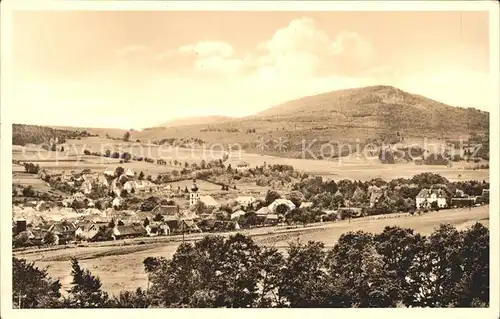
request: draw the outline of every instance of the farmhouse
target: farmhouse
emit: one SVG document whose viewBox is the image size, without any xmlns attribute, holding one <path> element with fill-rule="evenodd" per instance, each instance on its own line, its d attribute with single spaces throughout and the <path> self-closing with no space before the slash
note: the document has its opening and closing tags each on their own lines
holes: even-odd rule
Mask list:
<svg viewBox="0 0 500 319">
<path fill-rule="evenodd" d="M 435 202 L 439 208 L 443 208 L 447 207 L 447 195 L 445 191 L 441 189 L 434 189 L 422 189 L 416 198 L 416 205 L 417 209 L 420 208 L 430 208 L 433 202 Z"/>
<path fill-rule="evenodd" d="M 144 227 L 136 225 L 129 225 L 125 226 L 115 226 L 112 230 L 112 237 L 113 239 L 126 238 L 130 238 L 139 237 L 147 235 L 147 233 Z"/>
<path fill-rule="evenodd" d="M 165 223 L 160 222 L 156 222 L 152 221 L 149 225 L 145 226 L 145 230 L 146 230 L 148 236 L 170 235 L 170 230 L 169 226 Z"/>
<path fill-rule="evenodd" d="M 95 222 L 89 221 L 85 221 L 87 222 L 80 223 L 77 225 L 77 229 L 75 231 L 75 236 L 78 238 L 82 238 L 87 240 L 91 240 L 96 237 L 99 231 L 99 227 Z"/>
<path fill-rule="evenodd" d="M 270 212 L 275 213 L 278 206 L 283 205 L 287 206 L 288 210 L 292 210 L 297 207 L 293 203 L 293 202 L 287 199 L 283 199 L 279 198 L 281 199 L 277 199 L 268 206 Z"/>
<path fill-rule="evenodd" d="M 257 200 L 254 197 L 250 196 L 240 196 L 236 198 L 236 202 L 240 205 L 245 206 L 247 206 L 254 203 Z"/>
</svg>

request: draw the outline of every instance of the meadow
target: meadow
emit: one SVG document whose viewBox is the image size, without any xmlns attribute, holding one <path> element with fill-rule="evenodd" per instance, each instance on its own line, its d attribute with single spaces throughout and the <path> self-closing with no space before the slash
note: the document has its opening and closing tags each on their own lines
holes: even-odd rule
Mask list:
<svg viewBox="0 0 500 319">
<path fill-rule="evenodd" d="M 176 160 L 183 163 L 200 163 L 202 159 L 210 160 L 222 158 L 227 153 L 219 148 L 199 148 L 187 149 L 132 142 L 124 142 L 96 137 L 91 137 L 79 140 L 69 140 L 64 144 L 65 152 L 53 152 L 37 149 L 32 147 L 28 148 L 17 147 L 13 152 L 12 159 L 36 163 L 43 168 L 54 170 L 81 170 L 87 168 L 97 172 L 101 172 L 108 169 L 113 169 L 118 165 L 138 171 L 142 171 L 147 175 L 154 175 L 182 169 L 181 165 L 158 165 L 141 161 L 136 161 L 120 164 L 118 159 L 83 155 L 84 149 L 93 152 L 103 152 L 107 149 L 120 152 L 127 152 L 137 156 L 143 156 L 155 159 L 162 158 L 168 162 Z M 235 150 L 228 153 L 229 157 L 228 163 L 238 160 L 246 161 L 251 167 L 261 166 L 265 163 L 269 165 L 278 164 L 293 166 L 296 170 L 307 173 L 322 176 L 328 179 L 370 180 L 376 178 L 387 180 L 398 178 L 410 178 L 416 174 L 424 172 L 437 173 L 451 181 L 472 180 L 484 180 L 489 181 L 489 169 L 474 169 L 477 165 L 488 163 L 484 162 L 479 163 L 455 162 L 450 167 L 442 165 L 388 164 L 381 164 L 378 159 L 352 156 L 332 159 L 314 159 L 292 158 L 248 153 L 242 150 Z"/>
</svg>

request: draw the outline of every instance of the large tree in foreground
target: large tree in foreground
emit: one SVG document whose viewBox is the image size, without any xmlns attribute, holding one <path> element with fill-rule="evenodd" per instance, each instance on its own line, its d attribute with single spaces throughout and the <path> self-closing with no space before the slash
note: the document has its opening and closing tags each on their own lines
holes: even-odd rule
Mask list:
<svg viewBox="0 0 500 319">
<path fill-rule="evenodd" d="M 14 308 L 57 308 L 61 305 L 59 299 L 61 296 L 60 291 L 61 285 L 59 280 L 52 280 L 47 274 L 46 269 L 40 269 L 34 266 L 34 263 L 28 263 L 26 260 L 13 257 L 12 262 L 13 271 L 12 284 L 12 299 Z"/>
</svg>

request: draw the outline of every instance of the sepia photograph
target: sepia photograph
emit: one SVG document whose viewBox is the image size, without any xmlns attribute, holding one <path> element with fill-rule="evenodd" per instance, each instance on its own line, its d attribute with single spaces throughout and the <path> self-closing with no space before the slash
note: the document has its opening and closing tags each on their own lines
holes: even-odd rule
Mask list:
<svg viewBox="0 0 500 319">
<path fill-rule="evenodd" d="M 266 2 L 165 2 L 117 1 L 107 5 L 86 1 L 40 7 L 16 6 L 9 0 L 2 13 L 2 70 L 2 189 L 2 317 L 23 309 L 162 308 L 473 308 L 498 318 L 498 56 L 498 3 L 478 1 L 474 9 L 437 1 L 435 9 L 426 3 L 405 7 L 399 2 L 372 1 L 368 8 L 341 2 L 308 3 Z"/>
</svg>

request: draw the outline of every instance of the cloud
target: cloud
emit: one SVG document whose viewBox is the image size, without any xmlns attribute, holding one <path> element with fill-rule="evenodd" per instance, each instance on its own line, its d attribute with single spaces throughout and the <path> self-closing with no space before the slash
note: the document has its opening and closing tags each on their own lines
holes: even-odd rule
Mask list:
<svg viewBox="0 0 500 319">
<path fill-rule="evenodd" d="M 221 41 L 201 41 L 165 51 L 156 55 L 156 60 L 165 62 L 171 61 L 167 64 L 182 65 L 204 75 L 214 74 L 225 75 L 236 75 L 240 73 L 274 74 L 278 77 L 302 77 L 344 75 L 352 76 L 364 71 L 372 66 L 375 52 L 370 42 L 366 41 L 361 35 L 348 31 L 340 31 L 335 37 L 330 37 L 327 33 L 316 26 L 314 20 L 307 18 L 293 20 L 285 27 L 277 30 L 271 38 L 258 44 L 255 48 L 243 56 L 237 56 L 235 50 L 231 44 Z"/>
<path fill-rule="evenodd" d="M 301 18 L 290 22 L 287 27 L 277 30 L 270 40 L 260 43 L 257 48 L 260 59 L 268 64 L 272 60 L 275 65 L 285 73 L 290 73 L 284 68 L 291 68 L 295 67 L 301 69 L 297 74 L 340 75 L 352 75 L 364 71 L 368 68 L 373 66 L 375 51 L 370 42 L 357 33 L 343 30 L 332 38 L 324 31 L 318 28 L 313 20 L 308 18 Z"/>
<path fill-rule="evenodd" d="M 182 46 L 177 50 L 181 53 L 193 53 L 197 55 L 202 57 L 211 56 L 218 56 L 224 58 L 229 58 L 233 56 L 234 52 L 233 47 L 229 44 L 224 42 L 216 41 L 201 41 L 194 44 Z"/>
</svg>

